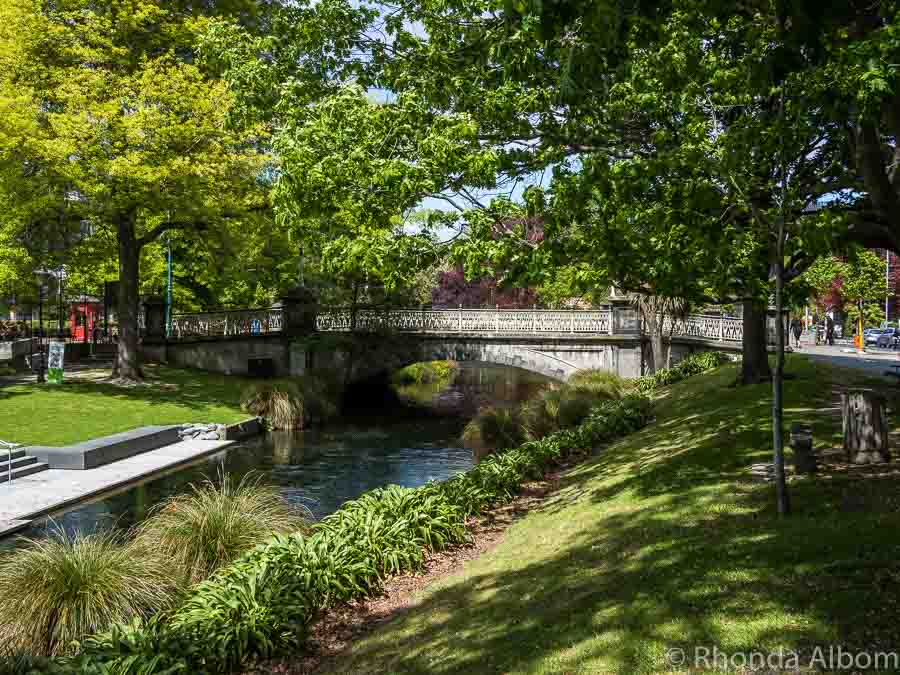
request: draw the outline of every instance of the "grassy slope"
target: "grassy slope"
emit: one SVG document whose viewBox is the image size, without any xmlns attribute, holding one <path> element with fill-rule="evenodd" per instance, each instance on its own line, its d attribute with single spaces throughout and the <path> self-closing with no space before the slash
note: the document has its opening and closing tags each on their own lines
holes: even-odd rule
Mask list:
<svg viewBox="0 0 900 675">
<path fill-rule="evenodd" d="M 354 645 L 335 670 L 350 673 L 592 672 L 629 674 L 666 672 L 666 647 L 716 646 L 727 652 L 797 648 L 840 642 L 846 647 L 896 650 L 900 644 L 896 609 L 900 594 L 900 507 L 896 481 L 831 477 L 794 481 L 792 491 L 796 514 L 786 521 L 775 518 L 771 486 L 750 483 L 745 474 L 751 462 L 768 460 L 771 435 L 769 385 L 734 389 L 735 368 L 726 367 L 671 387 L 658 402 L 658 420 L 646 429 L 602 451 L 596 459 L 567 473 L 555 498 L 512 526 L 497 549 L 422 592 L 421 604 Z M 817 447 L 839 444 L 839 417 L 820 408 L 831 407 L 830 382 L 855 377 L 795 358 L 788 367 L 797 377 L 786 384 L 786 419 L 812 421 Z"/>
<path fill-rule="evenodd" d="M 69 381 L 60 387 L 32 384 L 0 387 L 0 439 L 34 445 L 65 445 L 146 425 L 191 422 L 229 423 L 248 417 L 239 408 L 240 394 L 250 379 L 156 366 L 145 366 L 148 383 L 128 389 L 109 384 Z"/>
</svg>

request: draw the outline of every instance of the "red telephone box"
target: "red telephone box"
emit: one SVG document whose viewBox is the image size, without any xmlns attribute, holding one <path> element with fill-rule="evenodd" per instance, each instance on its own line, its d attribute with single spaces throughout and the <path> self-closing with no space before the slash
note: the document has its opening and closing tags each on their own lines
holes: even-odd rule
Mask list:
<svg viewBox="0 0 900 675">
<path fill-rule="evenodd" d="M 91 341 L 95 327 L 98 323 L 102 308 L 101 303 L 94 301 L 86 301 L 70 304 L 70 329 L 72 337 L 76 340 L 84 342 Z"/>
</svg>

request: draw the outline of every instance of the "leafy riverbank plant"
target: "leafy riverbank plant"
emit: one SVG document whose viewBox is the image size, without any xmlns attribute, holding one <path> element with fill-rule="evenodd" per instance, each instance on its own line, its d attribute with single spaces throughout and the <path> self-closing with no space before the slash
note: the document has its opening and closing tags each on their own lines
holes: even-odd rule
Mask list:
<svg viewBox="0 0 900 675">
<path fill-rule="evenodd" d="M 136 617 L 145 617 L 169 605 L 176 591 L 168 569 L 168 561 L 151 551 L 143 551 L 114 532 L 71 536 L 59 529 L 45 539 L 30 541 L 0 558 L 0 652 L 24 652 L 34 655 L 61 654 L 70 651 L 73 641 L 87 635 L 106 630 L 113 624 L 127 622 Z"/>
<path fill-rule="evenodd" d="M 673 367 L 659 370 L 655 373 L 637 378 L 634 382 L 634 388 L 641 392 L 649 392 L 659 387 L 669 385 L 694 375 L 709 371 L 731 361 L 729 356 L 721 352 L 700 352 L 692 354 L 676 363 Z"/>
<path fill-rule="evenodd" d="M 134 544 L 140 551 L 164 557 L 174 577 L 184 584 L 196 583 L 208 577 L 215 571 L 275 535 L 302 530 L 311 516 L 289 505 L 274 486 L 263 485 L 258 478 L 245 477 L 238 483 L 226 473 L 218 485 L 210 481 L 192 487 L 190 492 L 173 496 L 161 503 L 138 528 Z"/>
</svg>

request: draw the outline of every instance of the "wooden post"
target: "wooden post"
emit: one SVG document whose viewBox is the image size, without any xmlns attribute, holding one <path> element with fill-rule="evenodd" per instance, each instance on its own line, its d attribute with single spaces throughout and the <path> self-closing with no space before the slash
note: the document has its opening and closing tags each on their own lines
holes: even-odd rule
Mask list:
<svg viewBox="0 0 900 675">
<path fill-rule="evenodd" d="M 500 327 L 500 323 L 499 304 L 495 304 L 495 323 L 494 321 L 495 328 L 495 332 L 499 332 Z"/>
<path fill-rule="evenodd" d="M 719 328 L 719 342 L 724 342 L 724 312 L 720 307 Z"/>
<path fill-rule="evenodd" d="M 841 399 L 843 430 L 843 442 L 848 462 L 864 464 L 890 461 L 888 434 L 884 398 L 872 390 L 862 389 L 856 389 L 842 392 Z"/>
<path fill-rule="evenodd" d="M 615 308 L 611 303 L 609 308 L 609 312 L 608 335 L 614 335 L 615 312 Z"/>
<path fill-rule="evenodd" d="M 461 302 L 458 306 L 458 332 L 462 332 L 463 327 L 462 312 L 462 307 Z"/>
</svg>

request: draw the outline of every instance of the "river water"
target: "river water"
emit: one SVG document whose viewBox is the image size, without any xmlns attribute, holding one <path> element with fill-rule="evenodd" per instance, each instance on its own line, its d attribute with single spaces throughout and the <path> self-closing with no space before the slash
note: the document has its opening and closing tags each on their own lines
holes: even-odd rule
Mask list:
<svg viewBox="0 0 900 675">
<path fill-rule="evenodd" d="M 518 369 L 479 364 L 460 364 L 460 372 L 451 385 L 402 387 L 396 393 L 411 405 L 399 404 L 396 396 L 370 396 L 369 400 L 390 402 L 347 411 L 338 423 L 301 432 L 274 432 L 233 446 L 187 466 L 53 516 L 26 531 L 24 536 L 39 537 L 55 526 L 71 532 L 89 532 L 108 527 L 128 528 L 144 518 L 152 507 L 169 496 L 189 490 L 191 485 L 229 473 L 237 480 L 250 473 L 278 486 L 289 502 L 306 507 L 318 519 L 337 509 L 342 503 L 376 487 L 392 484 L 414 487 L 432 480 L 441 481 L 468 469 L 473 463 L 471 451 L 462 447 L 461 431 L 478 407 L 486 405 L 511 405 L 524 400 L 549 383 L 548 379 Z"/>
</svg>

